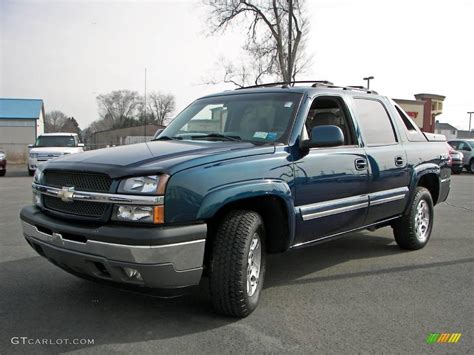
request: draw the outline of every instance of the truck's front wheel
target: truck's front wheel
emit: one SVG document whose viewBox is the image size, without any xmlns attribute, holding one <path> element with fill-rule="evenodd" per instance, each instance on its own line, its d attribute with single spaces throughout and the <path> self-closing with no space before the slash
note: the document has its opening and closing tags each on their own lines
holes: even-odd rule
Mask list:
<svg viewBox="0 0 474 355">
<path fill-rule="evenodd" d="M 265 250 L 265 230 L 261 216 L 254 211 L 236 210 L 226 215 L 218 227 L 213 240 L 212 251 L 210 263 L 210 291 L 212 304 L 215 311 L 220 314 L 238 317 L 244 317 L 248 315 L 257 307 L 262 289 L 266 265 Z"/>
<path fill-rule="evenodd" d="M 427 244 L 431 234 L 433 222 L 434 213 L 432 197 L 429 191 L 423 187 L 417 187 L 415 191 L 415 195 L 409 209 L 408 213 L 394 223 L 393 227 L 395 239 L 399 247 L 403 249 L 417 250 L 422 248 Z"/>
</svg>

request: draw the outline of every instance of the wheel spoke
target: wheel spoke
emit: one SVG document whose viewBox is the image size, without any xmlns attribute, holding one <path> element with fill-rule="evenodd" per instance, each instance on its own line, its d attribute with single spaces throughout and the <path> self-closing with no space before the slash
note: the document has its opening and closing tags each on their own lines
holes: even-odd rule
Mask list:
<svg viewBox="0 0 474 355">
<path fill-rule="evenodd" d="M 425 242 L 428 236 L 429 225 L 430 221 L 430 212 L 428 204 L 425 200 L 421 200 L 418 204 L 416 209 L 416 213 L 414 223 L 417 237 L 420 242 Z"/>
<path fill-rule="evenodd" d="M 255 233 L 249 247 L 247 270 L 247 293 L 250 297 L 254 294 L 258 286 L 260 273 L 261 257 L 261 248 L 260 241 L 259 237 L 257 233 Z"/>
</svg>

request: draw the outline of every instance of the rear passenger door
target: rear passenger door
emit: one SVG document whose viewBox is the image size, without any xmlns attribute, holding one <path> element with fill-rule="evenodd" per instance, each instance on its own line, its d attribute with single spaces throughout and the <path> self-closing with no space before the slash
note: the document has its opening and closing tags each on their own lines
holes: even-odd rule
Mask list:
<svg viewBox="0 0 474 355">
<path fill-rule="evenodd" d="M 363 140 L 369 168 L 369 209 L 365 224 L 368 225 L 401 214 L 405 208 L 408 196 L 410 176 L 406 153 L 396 130 L 393 119 L 390 115 L 385 102 L 377 97 L 364 97 L 353 97 L 353 106 Z"/>
<path fill-rule="evenodd" d="M 469 161 L 471 157 L 471 154 L 472 150 L 468 143 L 461 141 L 459 142 L 457 142 L 457 150 L 463 153 L 463 164 L 467 166 L 468 164 L 469 166 Z"/>
</svg>

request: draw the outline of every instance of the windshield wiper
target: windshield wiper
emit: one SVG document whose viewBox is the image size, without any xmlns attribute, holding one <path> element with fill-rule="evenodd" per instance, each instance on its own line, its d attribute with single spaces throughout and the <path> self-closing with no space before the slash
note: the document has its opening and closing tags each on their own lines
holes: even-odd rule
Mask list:
<svg viewBox="0 0 474 355">
<path fill-rule="evenodd" d="M 197 139 L 214 138 L 219 138 L 224 140 L 233 141 L 242 141 L 241 137 L 237 136 L 226 135 L 218 133 L 211 133 L 209 134 L 196 136 L 192 136 L 193 139 Z"/>
<path fill-rule="evenodd" d="M 165 136 L 161 136 L 159 137 L 154 139 L 151 141 L 164 140 L 182 140 L 182 137 L 173 137 Z"/>
</svg>

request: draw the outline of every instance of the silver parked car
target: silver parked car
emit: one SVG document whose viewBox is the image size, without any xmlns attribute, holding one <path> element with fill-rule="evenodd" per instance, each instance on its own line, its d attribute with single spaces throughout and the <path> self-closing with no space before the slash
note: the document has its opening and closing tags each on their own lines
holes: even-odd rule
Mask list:
<svg viewBox="0 0 474 355">
<path fill-rule="evenodd" d="M 474 139 L 455 139 L 457 140 L 452 140 L 448 142 L 454 149 L 463 153 L 464 158 L 463 159 L 463 165 L 469 172 L 474 173 Z"/>
</svg>

